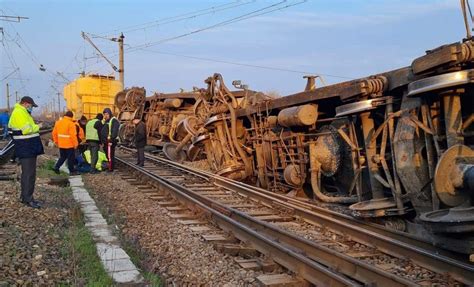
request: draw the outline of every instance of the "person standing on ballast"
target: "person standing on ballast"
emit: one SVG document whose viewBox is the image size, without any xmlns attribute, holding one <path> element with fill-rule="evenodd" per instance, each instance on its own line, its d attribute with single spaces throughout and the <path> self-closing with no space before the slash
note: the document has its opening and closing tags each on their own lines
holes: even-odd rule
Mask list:
<svg viewBox="0 0 474 287">
<path fill-rule="evenodd" d="M 137 118 L 132 121 L 135 126 L 134 138 L 135 146 L 137 149 L 137 165 L 143 168 L 145 159 L 144 150 L 147 141 L 146 126 L 144 122 L 139 118 Z"/>
<path fill-rule="evenodd" d="M 58 146 L 60 152 L 60 156 L 58 160 L 55 165 L 54 170 L 56 174 L 60 173 L 59 169 L 66 160 L 70 174 L 71 175 L 78 175 L 74 167 L 75 159 L 75 151 L 78 146 L 79 142 L 78 142 L 76 125 L 73 119 L 73 114 L 71 111 L 67 111 L 64 115 L 62 119 L 58 120 L 55 124 L 52 134 L 53 140 L 57 147 Z"/>
<path fill-rule="evenodd" d="M 109 161 L 109 167 L 108 171 L 112 172 L 115 167 L 115 149 L 118 142 L 118 137 L 120 124 L 118 120 L 114 117 L 110 108 L 104 108 L 103 114 L 105 122 L 103 126 L 101 134 L 101 138 L 104 144 L 104 151 L 106 154 Z"/>
<path fill-rule="evenodd" d="M 38 155 L 44 154 L 43 145 L 41 141 L 39 131 L 42 125 L 35 123 L 31 114 L 33 107 L 38 107 L 31 97 L 26 96 L 26 97 L 21 98 L 20 102 L 15 104 L 14 109 L 8 123 L 8 127 L 11 133 L 15 146 L 15 156 L 19 159 L 21 166 L 21 202 L 26 205 L 33 208 L 40 208 L 41 206 L 39 202 L 34 199 L 33 195 L 35 187 L 36 177 L 36 164 Z"/>
<path fill-rule="evenodd" d="M 103 116 L 102 114 L 97 114 L 96 118 L 91 120 L 87 123 L 85 127 L 86 135 L 86 140 L 91 157 L 91 173 L 97 173 L 96 165 L 98 160 L 98 154 L 100 147 L 100 136 L 103 126 L 102 124 Z"/>
</svg>

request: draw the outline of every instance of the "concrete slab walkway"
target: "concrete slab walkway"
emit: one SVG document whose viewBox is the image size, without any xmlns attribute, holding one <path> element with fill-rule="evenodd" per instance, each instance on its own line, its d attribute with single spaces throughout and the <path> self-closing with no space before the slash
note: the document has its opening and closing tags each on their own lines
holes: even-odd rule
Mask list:
<svg viewBox="0 0 474 287">
<path fill-rule="evenodd" d="M 113 234 L 110 228 L 98 209 L 94 201 L 85 188 L 81 176 L 70 176 L 69 180 L 72 190 L 74 199 L 79 203 L 86 220 L 86 226 L 91 232 L 96 243 L 97 252 L 105 269 L 116 283 L 127 284 L 135 284 L 143 282 L 143 278 L 136 266 L 132 262 L 126 252 L 120 247 L 118 239 Z"/>
</svg>

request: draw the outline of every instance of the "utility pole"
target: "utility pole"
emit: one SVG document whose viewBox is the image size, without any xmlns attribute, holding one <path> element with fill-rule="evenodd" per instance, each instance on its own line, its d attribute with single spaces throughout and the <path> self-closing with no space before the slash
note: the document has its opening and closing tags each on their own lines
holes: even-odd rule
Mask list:
<svg viewBox="0 0 474 287">
<path fill-rule="evenodd" d="M 6 100 L 8 113 L 10 114 L 10 109 L 9 96 L 10 98 L 9 93 L 9 85 L 10 84 L 6 83 Z"/>
<path fill-rule="evenodd" d="M 15 102 L 18 103 L 19 102 L 18 91 L 15 91 Z"/>
<path fill-rule="evenodd" d="M 60 97 L 61 93 L 59 92 L 57 93 L 58 99 L 58 111 L 59 115 L 61 112 L 61 108 Z"/>
<path fill-rule="evenodd" d="M 88 33 L 82 32 L 81 33 L 82 37 L 97 51 L 102 58 L 111 66 L 114 71 L 119 73 L 119 79 L 122 84 L 123 88 L 125 88 L 124 81 L 124 37 L 123 33 L 117 38 L 113 38 L 107 39 L 114 42 L 118 42 L 119 46 L 119 68 L 116 67 L 102 52 L 92 41 L 90 37 L 89 38 Z"/>
<path fill-rule="evenodd" d="M 55 105 L 55 100 L 53 97 L 52 108 L 53 114 L 53 118 L 56 119 L 56 115 L 55 108 L 54 109 Z"/>
<path fill-rule="evenodd" d="M 122 32 L 121 34 L 117 41 L 118 41 L 119 47 L 119 77 L 120 81 L 122 84 L 123 89 L 125 89 L 124 80 L 124 36 Z"/>
</svg>

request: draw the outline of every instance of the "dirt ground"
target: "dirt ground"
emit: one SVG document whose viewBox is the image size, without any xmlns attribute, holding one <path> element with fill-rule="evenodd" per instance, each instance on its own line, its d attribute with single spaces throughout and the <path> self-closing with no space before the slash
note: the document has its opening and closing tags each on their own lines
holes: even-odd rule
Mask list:
<svg viewBox="0 0 474 287">
<path fill-rule="evenodd" d="M 73 206 L 73 199 L 71 193 L 65 189 L 47 184 L 49 179 L 42 176 L 41 170 L 38 174 L 34 196 L 38 200 L 42 202 L 45 208 L 37 210 L 27 207 L 19 202 L 19 181 L 0 181 L 0 255 L 0 286 L 22 285 L 27 286 L 35 285 L 48 286 L 63 284 L 68 285 L 74 282 L 73 262 L 67 255 L 68 248 L 65 244 L 64 238 L 70 224 L 70 212 Z M 39 166 L 45 160 L 39 159 Z"/>
</svg>

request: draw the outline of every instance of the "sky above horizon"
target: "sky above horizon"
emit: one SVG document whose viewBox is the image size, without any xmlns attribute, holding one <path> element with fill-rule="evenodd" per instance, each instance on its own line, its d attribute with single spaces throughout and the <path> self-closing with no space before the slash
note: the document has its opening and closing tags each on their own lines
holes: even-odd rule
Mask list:
<svg viewBox="0 0 474 287">
<path fill-rule="evenodd" d="M 56 98 L 57 90 L 61 91 L 66 81 L 76 79 L 82 71 L 87 73 L 114 74 L 112 69 L 81 36 L 81 31 L 105 37 L 91 39 L 118 67 L 118 44 L 105 39 L 116 36 L 123 31 L 125 36 L 125 86 L 146 87 L 148 96 L 155 92 L 173 92 L 205 86 L 204 80 L 216 72 L 221 73 L 229 87 L 232 80 L 240 80 L 254 90 L 266 92 L 274 91 L 283 96 L 301 91 L 305 86 L 304 74 L 319 74 L 329 84 L 366 76 L 406 66 L 415 58 L 438 46 L 462 40 L 465 34 L 459 3 L 455 0 L 369 0 L 363 1 L 347 0 L 227 1 L 159 1 L 143 0 L 131 1 L 119 0 L 85 1 L 75 0 L 67 1 L 1 0 L 0 14 L 29 17 L 19 23 L 0 21 L 1 33 L 0 107 L 6 107 L 5 86 L 8 81 L 13 98 L 16 90 L 20 96 L 30 95 L 42 106 Z M 39 70 L 42 64 L 47 71 Z"/>
</svg>

